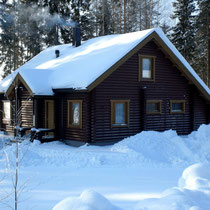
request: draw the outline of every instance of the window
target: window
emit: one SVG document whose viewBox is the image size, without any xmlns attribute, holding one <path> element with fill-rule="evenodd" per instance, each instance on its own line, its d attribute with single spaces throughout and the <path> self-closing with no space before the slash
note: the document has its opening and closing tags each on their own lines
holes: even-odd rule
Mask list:
<svg viewBox="0 0 210 210">
<path fill-rule="evenodd" d="M 172 115 L 174 112 L 175 114 L 178 113 L 185 113 L 185 101 L 183 100 L 171 100 L 170 103 L 171 111 Z"/>
<path fill-rule="evenodd" d="M 3 120 L 9 121 L 11 118 L 11 105 L 10 101 L 3 101 Z"/>
<path fill-rule="evenodd" d="M 161 109 L 162 101 L 160 100 L 147 100 L 146 105 L 146 110 L 147 114 L 161 114 Z"/>
<path fill-rule="evenodd" d="M 82 128 L 82 100 L 68 100 L 68 127 L 77 127 Z"/>
<path fill-rule="evenodd" d="M 153 56 L 144 56 L 140 55 L 139 58 L 139 80 L 154 80 L 155 66 L 155 57 Z"/>
<path fill-rule="evenodd" d="M 111 126 L 114 127 L 127 127 L 129 124 L 129 100 L 111 100 Z"/>
</svg>

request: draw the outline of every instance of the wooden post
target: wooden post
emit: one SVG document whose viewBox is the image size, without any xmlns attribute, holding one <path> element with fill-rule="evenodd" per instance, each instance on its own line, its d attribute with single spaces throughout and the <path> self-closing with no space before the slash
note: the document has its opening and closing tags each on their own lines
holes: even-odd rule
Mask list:
<svg viewBox="0 0 210 210">
<path fill-rule="evenodd" d="M 208 121 L 208 125 L 210 122 L 210 104 L 207 104 L 207 111 Z"/>
<path fill-rule="evenodd" d="M 34 98 L 33 99 L 33 126 L 36 128 L 38 128 L 38 115 L 39 117 L 38 108 L 38 99 Z"/>
<path fill-rule="evenodd" d="M 2 100 L 3 98 L 3 94 L 1 94 L 0 97 L 0 128 L 2 128 L 2 124 L 3 114 L 3 104 Z"/>
<path fill-rule="evenodd" d="M 15 89 L 15 107 L 14 111 L 15 109 L 15 115 L 14 113 L 15 119 L 14 127 L 15 126 L 20 126 L 18 123 L 18 87 L 16 84 Z M 17 136 L 17 129 L 14 129 L 14 136 Z"/>
<path fill-rule="evenodd" d="M 62 96 L 61 101 L 61 125 L 59 131 L 62 141 L 64 138 L 64 100 Z"/>
<path fill-rule="evenodd" d="M 146 113 L 146 87 L 145 87 L 141 89 L 140 98 L 140 123 L 141 131 L 143 131 L 147 129 L 146 122 L 147 124 Z"/>
<path fill-rule="evenodd" d="M 189 97 L 189 104 L 190 114 L 190 118 L 191 130 L 192 132 L 195 128 L 195 116 L 194 101 L 194 94 L 195 90 L 194 85 L 190 85 L 190 87 L 189 92 L 190 90 Z"/>
</svg>

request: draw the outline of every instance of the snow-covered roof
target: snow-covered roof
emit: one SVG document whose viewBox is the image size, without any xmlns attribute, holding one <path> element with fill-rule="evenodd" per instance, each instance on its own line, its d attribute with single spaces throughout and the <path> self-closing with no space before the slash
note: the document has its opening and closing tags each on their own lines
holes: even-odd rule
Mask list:
<svg viewBox="0 0 210 210">
<path fill-rule="evenodd" d="M 29 86 L 34 95 L 53 95 L 53 89 L 63 89 L 67 88 L 82 89 L 87 89 L 92 83 L 109 69 L 145 39 L 154 32 L 155 32 L 168 47 L 183 64 L 189 72 L 206 92 L 210 95 L 210 90 L 199 77 L 183 57 L 176 49 L 164 34 L 161 29 L 156 28 L 137 32 L 117 35 L 110 35 L 94 38 L 84 42 L 80 47 L 74 47 L 70 44 L 61 45 L 50 47 L 43 51 L 19 68 L 17 70 L 0 82 L 0 92 L 6 92 L 17 74 L 19 74 Z M 55 50 L 60 50 L 60 55 L 57 59 L 55 55 Z"/>
</svg>

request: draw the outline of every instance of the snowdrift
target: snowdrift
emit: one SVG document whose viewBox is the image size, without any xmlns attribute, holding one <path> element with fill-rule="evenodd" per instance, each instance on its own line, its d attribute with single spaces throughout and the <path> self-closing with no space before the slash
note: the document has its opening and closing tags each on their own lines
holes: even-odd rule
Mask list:
<svg viewBox="0 0 210 210">
<path fill-rule="evenodd" d="M 155 209 L 168 210 L 208 210 L 210 206 L 210 164 L 206 164 L 198 163 L 191 166 L 185 169 L 179 181 L 178 186 L 167 190 L 163 192 L 161 198 L 157 199 L 147 199 L 140 202 L 138 204 L 135 208 L 135 210 L 157 210 Z"/>
<path fill-rule="evenodd" d="M 201 125 L 198 131 L 194 132 L 187 136 L 178 136 L 176 131 L 170 130 L 163 132 L 148 131 L 144 131 L 134 136 L 125 139 L 114 145 L 111 149 L 111 151 L 130 154 L 128 155 L 135 154 L 139 157 L 140 155 L 143 162 L 159 164 L 185 165 L 189 165 L 198 162 L 206 162 L 210 161 L 210 125 Z"/>
<path fill-rule="evenodd" d="M 80 196 L 79 198 L 67 198 L 57 204 L 52 210 L 120 210 L 120 209 L 114 206 L 104 197 L 98 193 L 94 191 L 90 190 L 85 190 Z"/>
<path fill-rule="evenodd" d="M 124 194 L 131 195 L 140 192 L 147 192 L 147 187 L 153 190 L 153 195 L 158 189 L 158 196 L 147 196 L 151 199 L 139 198 L 135 199 L 135 203 L 129 203 L 129 210 L 208 210 L 210 205 L 210 125 L 202 125 L 198 130 L 187 136 L 178 136 L 176 132 L 172 130 L 162 132 L 146 131 L 125 139 L 111 146 L 92 146 L 88 144 L 78 148 L 68 146 L 58 141 L 42 144 L 36 140 L 32 143 L 28 140 L 22 142 L 19 146 L 20 165 L 22 174 L 27 179 L 29 175 L 33 186 L 37 186 L 38 181 L 38 190 L 30 191 L 32 200 L 37 207 L 34 209 L 73 210 L 116 210 L 120 209 L 116 205 L 116 197 Z M 10 161 L 11 173 L 15 168 L 15 145 L 9 146 L 6 145 L 7 139 L 2 137 L 0 145 L 0 175 L 4 175 L 3 171 L 8 160 Z M 172 184 L 168 185 L 164 183 L 170 180 L 171 176 L 177 177 Z M 123 197 L 117 203 L 124 210 Z M 22 209 L 29 209 L 31 203 L 28 202 Z M 0 184 L 8 187 L 9 179 Z M 127 179 L 134 172 L 134 181 Z M 84 189 L 93 189 L 102 193 L 102 195 L 94 191 Z M 71 182 L 69 177 L 75 179 L 75 183 Z M 135 186 L 130 189 L 130 181 Z M 170 171 L 164 169 L 177 169 Z M 178 172 L 175 176 L 171 173 Z M 185 168 L 180 179 L 181 172 Z M 150 173 L 155 173 L 150 177 Z M 97 180 L 100 175 L 101 179 Z M 115 196 L 111 197 L 110 193 Z"/>
<path fill-rule="evenodd" d="M 87 144 L 79 148 L 71 147 L 57 141 L 48 143 L 40 144 L 40 142 L 35 140 L 33 144 L 29 141 L 24 141 L 20 146 L 20 151 L 24 157 L 23 162 L 23 166 L 40 166 L 40 162 L 42 166 L 71 167 L 81 168 L 106 166 L 113 167 L 132 167 L 141 166 L 146 167 L 169 166 L 169 165 L 186 167 L 192 164 L 199 162 L 208 163 L 210 160 L 210 125 L 202 125 L 198 130 L 187 136 L 178 136 L 176 131 L 170 130 L 164 132 L 144 131 L 134 136 L 125 139 L 111 146 L 106 146 L 102 147 L 98 146 L 91 146 Z M 11 147 L 6 147 L 5 149 L 11 158 L 15 158 L 15 146 Z"/>
<path fill-rule="evenodd" d="M 136 210 L 155 210 L 159 209 L 164 210 L 208 210 L 210 205 L 210 164 L 203 164 L 199 163 L 191 166 L 185 169 L 179 181 L 178 186 L 170 189 L 165 190 L 162 194 L 161 198 L 155 199 L 146 199 L 139 202 L 133 209 Z M 91 190 L 85 190 L 78 198 L 74 198 L 70 197 L 65 199 L 57 204 L 52 210 L 120 210 L 119 208 L 113 205 L 104 197 L 98 193 Z"/>
</svg>

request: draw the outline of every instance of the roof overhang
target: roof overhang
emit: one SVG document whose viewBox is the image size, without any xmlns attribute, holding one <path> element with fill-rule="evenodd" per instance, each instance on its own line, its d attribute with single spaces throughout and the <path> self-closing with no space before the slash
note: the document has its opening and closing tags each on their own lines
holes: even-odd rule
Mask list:
<svg viewBox="0 0 210 210">
<path fill-rule="evenodd" d="M 57 88 L 52 90 L 54 91 L 52 92 L 57 93 L 70 93 L 79 92 L 83 93 L 90 92 L 86 89 L 82 89 L 68 88 Z"/>
<path fill-rule="evenodd" d="M 206 90 L 197 80 L 192 74 L 180 60 L 175 54 L 167 45 L 158 34 L 155 30 L 150 34 L 128 53 L 117 62 L 99 77 L 87 87 L 88 91 L 92 90 L 103 81 L 111 74 L 121 65 L 132 56 L 136 53 L 144 46 L 153 39 L 155 42 L 168 57 L 176 66 L 186 78 L 189 81 L 193 84 L 195 84 L 205 98 L 206 100 L 210 101 L 210 95 Z"/>
<path fill-rule="evenodd" d="M 173 52 L 159 36 L 157 33 L 154 33 L 154 36 L 156 44 L 159 45 L 162 51 L 169 56 L 168 58 L 170 59 L 172 63 L 174 63 L 177 68 L 181 71 L 188 81 L 192 82 L 191 83 L 196 85 L 196 86 L 200 91 L 205 98 L 209 101 L 210 101 L 210 96 L 208 92 L 205 89 L 197 80 L 192 74 L 186 67 Z"/>
<path fill-rule="evenodd" d="M 5 93 L 6 96 L 9 97 L 16 86 L 20 85 L 22 83 L 28 91 L 32 97 L 34 95 L 33 92 L 29 86 L 20 74 L 21 73 L 17 73 L 17 74 L 8 88 Z"/>
</svg>

